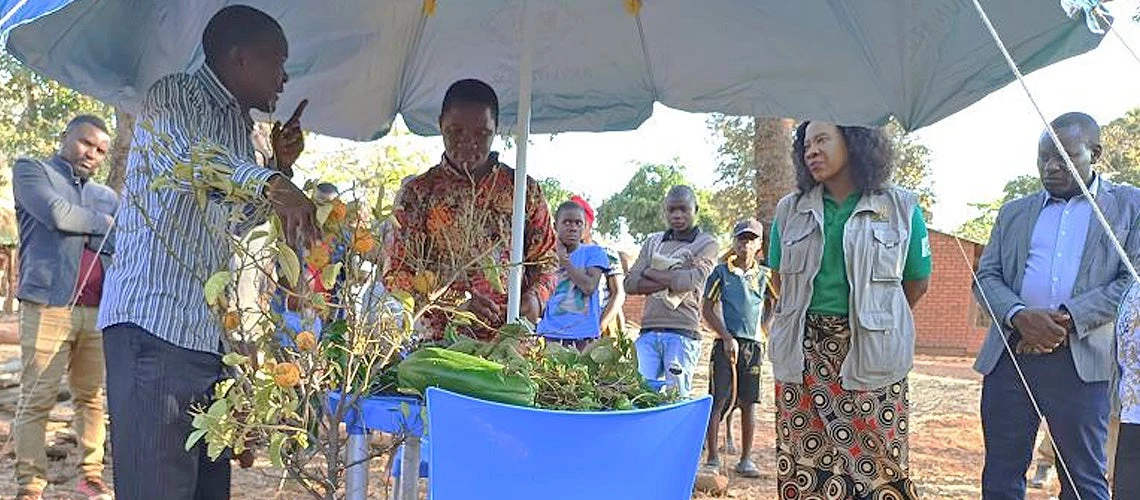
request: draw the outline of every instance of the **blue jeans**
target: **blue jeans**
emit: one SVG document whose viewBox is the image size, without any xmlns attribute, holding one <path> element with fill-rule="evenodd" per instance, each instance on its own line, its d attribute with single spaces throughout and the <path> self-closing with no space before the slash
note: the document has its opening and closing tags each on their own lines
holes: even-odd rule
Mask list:
<svg viewBox="0 0 1140 500">
<path fill-rule="evenodd" d="M 637 350 L 639 371 L 644 378 L 651 380 L 665 380 L 667 384 L 676 387 L 683 398 L 688 398 L 691 392 L 693 375 L 698 363 L 701 352 L 700 341 L 672 332 L 647 330 L 641 333 L 635 344 Z"/>
<path fill-rule="evenodd" d="M 1079 378 L 1069 348 L 1061 348 L 1052 353 L 1041 355 L 1018 355 L 1017 359 L 1048 423 L 1050 433 L 1055 440 L 1065 467 L 1058 467 L 1061 485 L 1060 500 L 1072 500 L 1076 498 L 1067 476 L 1071 476 L 1083 500 L 1109 500 L 1109 491 L 1106 479 L 1106 443 L 1110 406 L 1109 382 L 1086 383 Z M 982 497 L 986 500 L 1020 500 L 1025 498 L 1026 488 L 1025 474 L 1030 464 L 1039 420 L 1008 355 L 1004 353 L 993 371 L 984 377 L 981 401 L 981 416 L 985 447 L 985 461 L 982 479 Z"/>
</svg>

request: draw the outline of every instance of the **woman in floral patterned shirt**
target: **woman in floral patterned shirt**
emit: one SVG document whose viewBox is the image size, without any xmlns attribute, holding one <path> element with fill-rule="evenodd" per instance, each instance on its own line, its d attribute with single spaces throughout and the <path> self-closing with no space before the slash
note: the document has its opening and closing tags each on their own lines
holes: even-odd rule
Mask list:
<svg viewBox="0 0 1140 500">
<path fill-rule="evenodd" d="M 1140 493 L 1140 283 L 1133 281 L 1121 301 L 1116 327 L 1117 345 L 1117 358 L 1120 370 L 1117 379 L 1118 388 L 1119 422 L 1115 453 L 1115 470 L 1112 476 L 1113 498 L 1133 498 Z"/>
<path fill-rule="evenodd" d="M 498 99 L 493 89 L 481 81 L 469 79 L 456 82 L 448 89 L 443 102 L 440 120 L 445 149 L 441 163 L 404 185 L 395 214 L 398 225 L 389 251 L 390 267 L 385 277 L 389 288 L 429 293 L 450 282 L 441 295 L 443 302 L 457 303 L 476 318 L 458 329 L 460 333 L 483 339 L 493 337 L 506 320 L 507 292 L 505 288 L 509 269 L 514 170 L 498 161 L 498 155 L 490 150 L 497 129 L 499 114 Z M 555 237 L 548 208 L 538 183 L 528 176 L 524 252 L 524 275 L 519 314 L 536 324 L 553 289 L 555 274 Z M 437 310 L 424 314 L 423 323 L 433 337 L 439 338 L 454 315 Z"/>
</svg>

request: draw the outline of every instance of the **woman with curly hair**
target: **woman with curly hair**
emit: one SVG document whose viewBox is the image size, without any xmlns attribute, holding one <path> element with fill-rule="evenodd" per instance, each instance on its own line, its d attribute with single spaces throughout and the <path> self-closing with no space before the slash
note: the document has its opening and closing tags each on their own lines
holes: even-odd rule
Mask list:
<svg viewBox="0 0 1140 500">
<path fill-rule="evenodd" d="M 779 201 L 770 238 L 769 263 L 778 273 L 780 295 L 768 344 L 776 381 L 777 463 L 780 498 L 914 499 L 917 493 L 908 473 L 907 452 L 908 410 L 906 377 L 912 366 L 915 326 L 911 310 L 927 289 L 931 263 L 927 231 L 916 196 L 889 185 L 893 160 L 890 142 L 880 130 L 806 121 L 797 128 L 793 150 L 798 190 Z"/>
</svg>

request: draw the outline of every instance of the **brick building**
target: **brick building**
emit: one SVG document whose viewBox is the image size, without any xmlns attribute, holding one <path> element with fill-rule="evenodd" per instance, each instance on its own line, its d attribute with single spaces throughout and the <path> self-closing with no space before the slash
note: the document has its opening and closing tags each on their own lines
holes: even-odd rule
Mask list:
<svg viewBox="0 0 1140 500">
<path fill-rule="evenodd" d="M 973 272 L 976 268 L 984 245 L 930 229 L 930 241 L 933 258 L 933 268 L 930 288 L 914 313 L 917 327 L 916 351 L 923 354 L 967 356 L 976 354 L 980 348 L 990 322 L 988 315 L 973 299 L 972 288 Z M 633 323 L 639 323 L 643 312 L 644 296 L 628 296 L 623 309 L 628 320 Z"/>
<path fill-rule="evenodd" d="M 929 289 L 915 311 L 915 319 L 917 328 L 916 351 L 924 354 L 965 355 L 975 355 L 981 346 L 990 323 L 989 314 L 975 300 L 972 293 L 973 273 L 976 270 L 984 245 L 931 229 L 929 234 L 933 260 L 933 270 Z"/>
</svg>

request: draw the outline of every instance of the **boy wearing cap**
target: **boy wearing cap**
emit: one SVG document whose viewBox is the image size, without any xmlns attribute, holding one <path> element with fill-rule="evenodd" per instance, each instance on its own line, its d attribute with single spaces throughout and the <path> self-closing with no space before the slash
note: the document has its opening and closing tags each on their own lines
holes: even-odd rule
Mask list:
<svg viewBox="0 0 1140 500">
<path fill-rule="evenodd" d="M 710 363 L 710 392 L 714 398 L 706 439 L 707 457 L 706 466 L 719 469 L 720 463 L 717 445 L 720 420 L 735 405 L 741 409 L 742 448 L 741 459 L 734 469 L 741 476 L 755 478 L 761 474 L 750 458 L 754 433 L 754 405 L 759 399 L 765 325 L 761 325 L 765 307 L 765 300 L 769 297 L 771 270 L 758 262 L 757 255 L 761 251 L 763 230 L 762 224 L 754 219 L 739 221 L 734 228 L 732 249 L 721 263 L 714 268 L 707 281 L 702 309 L 703 318 L 718 337 L 714 342 Z M 733 383 L 736 383 L 736 398 L 733 402 Z"/>
</svg>

